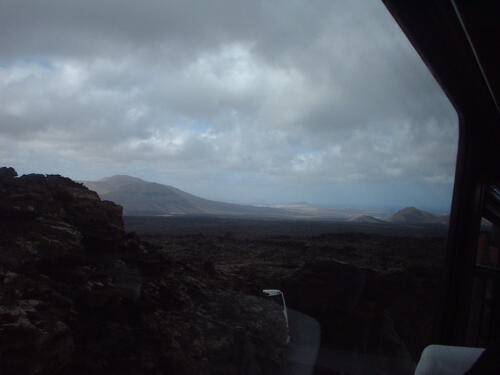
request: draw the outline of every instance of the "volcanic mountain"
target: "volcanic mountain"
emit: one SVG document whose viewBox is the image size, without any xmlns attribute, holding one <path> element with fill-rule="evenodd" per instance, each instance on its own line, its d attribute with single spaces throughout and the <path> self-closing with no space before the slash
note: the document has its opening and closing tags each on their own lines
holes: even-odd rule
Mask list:
<svg viewBox="0 0 500 375">
<path fill-rule="evenodd" d="M 406 207 L 393 215 L 386 220 L 392 223 L 403 224 L 447 224 L 449 219 L 449 215 L 435 215 L 426 211 L 420 210 L 414 207 Z"/>
<path fill-rule="evenodd" d="M 141 179 L 124 175 L 117 175 L 96 181 L 86 181 L 82 182 L 90 189 L 96 191 L 103 200 L 108 200 L 123 206 L 124 215 L 204 215 L 262 217 L 291 217 L 290 212 L 276 208 L 249 206 L 213 201 L 198 197 L 171 186 L 145 181 Z"/>
</svg>

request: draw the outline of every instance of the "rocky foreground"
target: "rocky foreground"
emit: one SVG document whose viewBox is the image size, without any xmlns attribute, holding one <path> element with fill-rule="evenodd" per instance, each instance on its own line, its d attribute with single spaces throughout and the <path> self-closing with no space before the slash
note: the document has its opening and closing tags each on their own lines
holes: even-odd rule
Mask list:
<svg viewBox="0 0 500 375">
<path fill-rule="evenodd" d="M 237 287 L 229 274 L 217 270 L 213 263 L 200 258 L 184 260 L 173 257 L 161 247 L 142 241 L 135 235 L 124 232 L 121 207 L 111 202 L 101 200 L 96 193 L 69 179 L 56 175 L 26 175 L 19 177 L 12 168 L 0 168 L 0 374 L 276 374 L 282 369 L 285 346 L 284 321 L 279 304 L 248 293 Z"/>
</svg>

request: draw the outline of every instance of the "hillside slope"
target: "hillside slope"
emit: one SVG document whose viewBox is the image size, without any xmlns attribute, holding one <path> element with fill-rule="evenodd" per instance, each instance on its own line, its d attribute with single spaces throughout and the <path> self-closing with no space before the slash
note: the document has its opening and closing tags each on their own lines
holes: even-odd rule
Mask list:
<svg viewBox="0 0 500 375">
<path fill-rule="evenodd" d="M 124 207 L 124 215 L 208 215 L 231 216 L 278 217 L 289 217 L 292 213 L 277 208 L 259 207 L 219 202 L 198 197 L 171 186 L 148 182 L 134 177 L 118 175 L 95 181 L 83 181 L 88 188 L 97 192 L 102 199 L 112 201 Z"/>
</svg>

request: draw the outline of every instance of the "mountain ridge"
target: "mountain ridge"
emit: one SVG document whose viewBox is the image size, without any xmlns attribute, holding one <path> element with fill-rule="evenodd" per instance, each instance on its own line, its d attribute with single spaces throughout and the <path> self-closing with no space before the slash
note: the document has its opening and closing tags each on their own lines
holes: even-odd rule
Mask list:
<svg viewBox="0 0 500 375">
<path fill-rule="evenodd" d="M 209 215 L 232 216 L 279 217 L 291 216 L 287 211 L 276 208 L 260 207 L 221 202 L 206 199 L 183 191 L 172 186 L 147 181 L 134 177 L 123 175 L 115 175 L 95 181 L 82 181 L 88 188 L 97 192 L 102 199 L 112 201 L 123 206 L 125 215 L 154 215 Z"/>
<path fill-rule="evenodd" d="M 387 211 L 374 209 L 368 210 L 314 206 L 303 202 L 284 205 L 264 206 L 256 206 L 223 202 L 202 198 L 184 191 L 173 186 L 144 180 L 136 177 L 118 174 L 95 181 L 80 181 L 86 186 L 97 193 L 101 199 L 111 201 L 122 206 L 124 210 L 124 215 L 135 216 L 168 216 L 183 215 L 206 216 L 251 217 L 286 219 L 318 219 L 346 221 L 354 223 L 375 224 L 448 224 L 449 215 L 436 215 L 412 206 L 403 208 L 389 217 Z"/>
</svg>

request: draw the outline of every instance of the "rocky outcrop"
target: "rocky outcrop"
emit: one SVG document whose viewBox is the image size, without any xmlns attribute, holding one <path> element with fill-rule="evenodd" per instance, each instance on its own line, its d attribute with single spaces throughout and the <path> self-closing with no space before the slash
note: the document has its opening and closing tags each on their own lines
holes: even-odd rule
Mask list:
<svg viewBox="0 0 500 375">
<path fill-rule="evenodd" d="M 228 281 L 208 262 L 183 262 L 171 258 L 158 246 L 154 246 L 124 231 L 120 206 L 100 199 L 96 193 L 69 179 L 55 175 L 26 175 L 19 177 L 12 168 L 0 168 L 0 336 L 0 373 L 5 374 L 195 374 L 276 373 L 281 369 L 285 340 L 283 315 L 278 304 L 229 288 Z"/>
<path fill-rule="evenodd" d="M 11 179 L 15 177 L 17 177 L 17 172 L 11 167 L 0 167 L 0 180 L 6 180 Z"/>
</svg>

